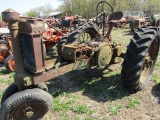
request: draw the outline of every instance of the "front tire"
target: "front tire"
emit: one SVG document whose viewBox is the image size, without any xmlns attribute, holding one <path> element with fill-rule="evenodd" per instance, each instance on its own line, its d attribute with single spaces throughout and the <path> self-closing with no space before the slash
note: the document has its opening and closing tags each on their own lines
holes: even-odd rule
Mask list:
<svg viewBox="0 0 160 120">
<path fill-rule="evenodd" d="M 9 119 L 18 120 L 33 120 L 42 119 L 44 115 L 48 112 L 52 105 L 53 98 L 52 97 L 50 94 L 40 89 L 36 88 L 32 89 L 28 89 L 20 92 L 18 92 L 9 97 L 2 105 L 0 111 L 0 120 L 11 120 Z"/>
<path fill-rule="evenodd" d="M 151 78 L 154 67 L 157 59 L 159 48 L 160 36 L 160 32 L 158 28 L 156 27 L 143 27 L 139 29 L 138 30 L 134 35 L 134 36 L 131 40 L 130 44 L 129 44 L 125 55 L 124 56 L 124 60 L 122 64 L 121 77 L 122 82 L 124 86 L 136 92 L 142 89 L 147 85 Z"/>
<path fill-rule="evenodd" d="M 18 86 L 13 82 L 13 83 L 8 86 L 2 96 L 1 101 L 1 106 L 4 102 L 4 101 L 12 95 L 18 92 L 19 92 Z M 47 92 L 48 92 L 48 89 L 47 85 L 43 82 L 41 83 L 40 83 L 37 85 L 30 87 L 30 89 L 34 88 L 38 88 L 43 90 Z"/>
</svg>

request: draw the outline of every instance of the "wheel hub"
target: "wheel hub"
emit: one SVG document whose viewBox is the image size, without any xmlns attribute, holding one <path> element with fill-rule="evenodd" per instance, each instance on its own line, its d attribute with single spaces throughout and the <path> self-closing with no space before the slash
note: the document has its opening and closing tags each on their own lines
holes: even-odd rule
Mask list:
<svg viewBox="0 0 160 120">
<path fill-rule="evenodd" d="M 46 107 L 42 104 L 38 102 L 34 101 L 28 101 L 26 102 L 21 104 L 21 105 L 16 107 L 10 114 L 10 116 L 11 118 L 17 120 L 15 119 L 22 120 L 20 119 L 24 120 L 22 119 L 27 120 L 33 119 L 37 120 L 35 119 L 40 118 L 43 116 L 44 116 L 44 115 L 46 111 Z"/>
<path fill-rule="evenodd" d="M 24 110 L 24 114 L 27 118 L 31 118 L 34 114 L 33 109 L 32 107 L 29 107 Z"/>
<path fill-rule="evenodd" d="M 99 50 L 97 54 L 97 58 L 96 59 L 98 67 L 102 69 L 107 65 L 109 64 L 112 58 L 113 50 L 112 52 L 112 48 L 109 44 L 105 44 L 101 43 L 103 44 L 101 45 Z"/>
</svg>

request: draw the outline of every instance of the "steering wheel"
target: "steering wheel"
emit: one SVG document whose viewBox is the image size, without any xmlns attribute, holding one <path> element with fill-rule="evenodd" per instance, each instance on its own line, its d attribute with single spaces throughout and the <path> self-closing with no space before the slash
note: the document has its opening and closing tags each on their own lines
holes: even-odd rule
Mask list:
<svg viewBox="0 0 160 120">
<path fill-rule="evenodd" d="M 112 7 L 108 2 L 104 1 L 100 1 L 97 5 L 96 9 L 97 15 L 96 19 L 97 21 L 97 25 L 98 25 L 100 29 L 100 34 L 101 32 L 102 36 L 104 36 L 107 29 L 106 26 L 107 28 L 106 24 L 106 21 L 109 21 L 107 20 L 112 19 L 113 15 L 112 17 L 113 13 L 113 8 Z"/>
<path fill-rule="evenodd" d="M 100 13 L 106 12 L 108 14 L 113 14 L 113 8 L 112 7 L 108 2 L 104 1 L 100 1 L 97 5 L 96 9 L 97 15 L 102 14 Z M 109 7 L 108 8 L 108 6 L 109 6 Z"/>
</svg>

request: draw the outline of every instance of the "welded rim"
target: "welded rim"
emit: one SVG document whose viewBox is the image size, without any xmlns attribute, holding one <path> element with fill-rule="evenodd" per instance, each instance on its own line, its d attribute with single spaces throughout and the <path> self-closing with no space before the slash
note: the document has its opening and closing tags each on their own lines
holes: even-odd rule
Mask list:
<svg viewBox="0 0 160 120">
<path fill-rule="evenodd" d="M 142 69 L 140 77 L 140 83 L 143 85 L 147 84 L 149 82 L 151 75 L 152 72 L 157 58 L 158 45 L 156 44 L 158 44 L 156 40 L 156 39 L 152 41 L 154 42 L 152 42 L 147 54 L 146 54 L 143 65 L 142 64 Z"/>
<path fill-rule="evenodd" d="M 30 100 L 32 101 L 27 101 L 18 106 L 11 111 L 8 115 L 9 120 L 31 120 L 29 119 L 33 120 L 36 120 L 43 117 L 47 111 L 47 109 L 45 105 L 43 103 L 36 101 Z"/>
</svg>

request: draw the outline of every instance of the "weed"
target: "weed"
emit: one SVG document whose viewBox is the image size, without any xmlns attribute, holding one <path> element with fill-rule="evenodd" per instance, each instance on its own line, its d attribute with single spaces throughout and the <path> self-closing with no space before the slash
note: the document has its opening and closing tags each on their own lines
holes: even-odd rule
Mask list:
<svg viewBox="0 0 160 120">
<path fill-rule="evenodd" d="M 129 101 L 128 106 L 130 108 L 136 108 L 139 104 L 140 106 L 141 102 L 135 98 L 131 98 Z"/>
<path fill-rule="evenodd" d="M 12 71 L 9 75 L 9 78 L 13 77 L 15 73 L 13 72 Z"/>
<path fill-rule="evenodd" d="M 158 70 L 160 66 L 160 62 L 157 62 L 154 69 L 157 70 Z"/>
<path fill-rule="evenodd" d="M 74 96 L 68 94 L 72 94 L 70 93 L 66 93 L 64 92 L 63 94 L 58 96 L 58 97 L 54 99 L 53 106 L 52 106 L 54 111 L 67 111 L 71 109 L 72 109 L 73 104 L 74 104 L 76 99 L 72 98 Z"/>
<path fill-rule="evenodd" d="M 0 78 L 0 83 L 2 83 L 6 81 L 2 78 Z"/>
<path fill-rule="evenodd" d="M 157 75 L 153 75 L 152 79 L 150 79 L 156 83 L 156 84 L 160 82 L 159 79 L 160 81 L 160 75 L 158 73 Z"/>
<path fill-rule="evenodd" d="M 89 110 L 88 109 L 85 105 L 78 105 L 76 106 L 75 106 L 72 108 L 74 112 L 80 114 L 85 113 Z"/>
<path fill-rule="evenodd" d="M 109 107 L 109 111 L 111 115 L 116 115 L 118 111 L 122 109 L 124 107 L 122 105 L 119 105 L 115 106 Z"/>
<path fill-rule="evenodd" d="M 9 84 L 13 83 L 14 81 L 13 77 L 12 77 L 8 79 L 7 82 Z"/>
</svg>

